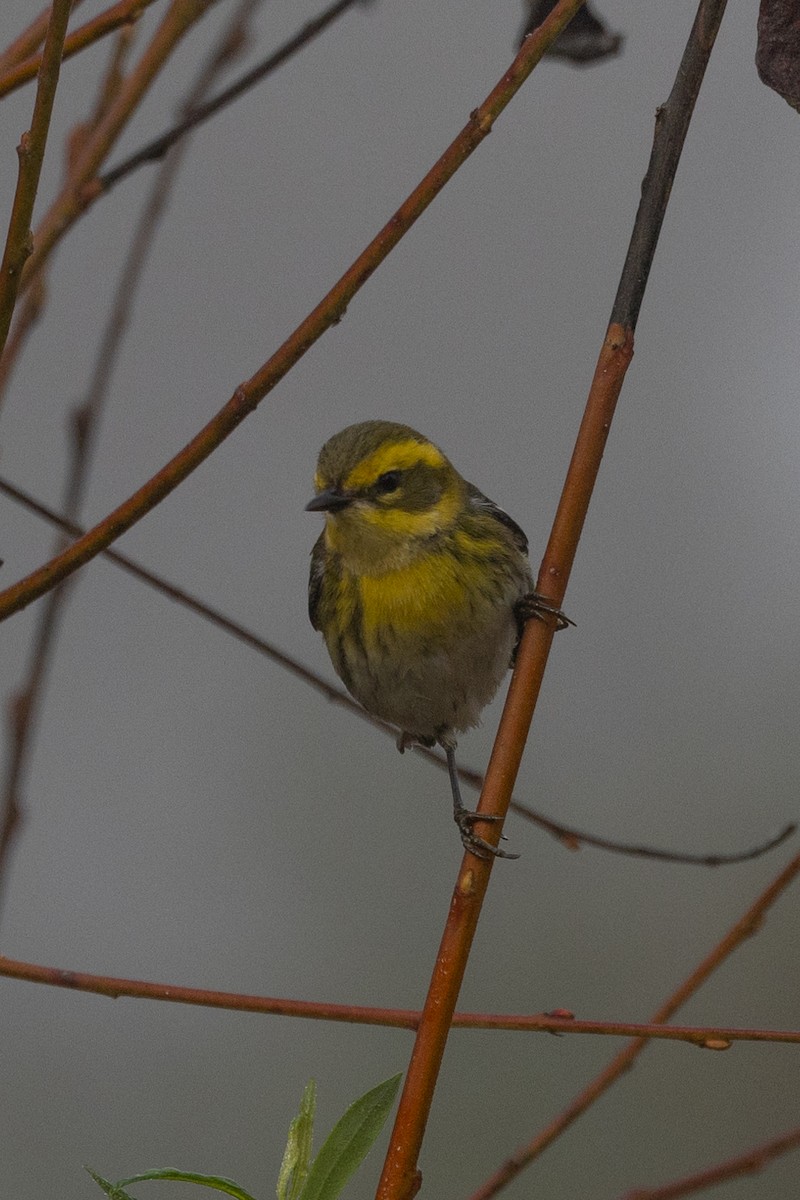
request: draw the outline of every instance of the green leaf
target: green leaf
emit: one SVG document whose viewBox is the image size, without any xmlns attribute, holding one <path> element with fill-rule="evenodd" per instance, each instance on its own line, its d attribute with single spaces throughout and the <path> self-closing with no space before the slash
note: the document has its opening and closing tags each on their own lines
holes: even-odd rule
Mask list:
<svg viewBox="0 0 800 1200">
<path fill-rule="evenodd" d="M 154 1169 L 118 1181 L 114 1184 L 108 1183 L 90 1169 L 86 1168 L 95 1180 L 103 1189 L 111 1200 L 132 1200 L 123 1189 L 134 1183 L 157 1180 L 169 1180 L 196 1184 L 220 1191 L 231 1196 L 236 1200 L 254 1200 L 254 1197 L 234 1181 L 223 1177 L 181 1171 L 173 1168 Z"/>
<path fill-rule="evenodd" d="M 311 1158 L 314 1119 L 316 1107 L 316 1085 L 313 1079 L 305 1086 L 298 1113 L 291 1122 L 276 1189 L 278 1200 L 299 1200 L 308 1174 Z"/>
<path fill-rule="evenodd" d="M 102 1177 L 89 1167 L 84 1164 L 84 1168 L 87 1172 L 111 1200 L 131 1200 L 127 1193 L 121 1188 L 119 1184 L 114 1184 Z"/>
<path fill-rule="evenodd" d="M 401 1078 L 399 1074 L 373 1088 L 350 1106 L 331 1132 L 316 1157 L 301 1195 L 301 1200 L 335 1200 L 380 1133 L 395 1099 Z"/>
</svg>

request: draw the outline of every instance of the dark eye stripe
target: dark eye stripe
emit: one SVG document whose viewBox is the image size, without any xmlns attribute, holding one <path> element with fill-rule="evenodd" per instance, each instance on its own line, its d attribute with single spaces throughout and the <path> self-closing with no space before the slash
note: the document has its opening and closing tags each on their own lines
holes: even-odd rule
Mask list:
<svg viewBox="0 0 800 1200">
<path fill-rule="evenodd" d="M 397 496 L 392 495 L 392 506 L 408 512 L 424 512 L 432 508 L 439 502 L 448 484 L 448 476 L 446 468 L 434 468 L 425 463 L 420 464 L 402 472 Z"/>
<path fill-rule="evenodd" d="M 374 487 L 375 492 L 379 494 L 388 494 L 398 489 L 401 479 L 402 473 L 398 470 L 393 470 L 384 473 L 377 478 Z"/>
</svg>

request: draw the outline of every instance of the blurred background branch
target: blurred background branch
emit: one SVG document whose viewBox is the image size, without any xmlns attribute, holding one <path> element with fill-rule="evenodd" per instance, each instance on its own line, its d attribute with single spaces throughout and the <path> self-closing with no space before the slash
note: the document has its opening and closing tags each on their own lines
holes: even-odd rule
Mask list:
<svg viewBox="0 0 800 1200">
<path fill-rule="evenodd" d="M 484 1184 L 470 1195 L 469 1200 L 491 1200 L 517 1176 L 535 1161 L 582 1116 L 629 1070 L 649 1043 L 644 1039 L 637 1039 L 628 1043 L 581 1091 L 570 1104 L 529 1141 L 517 1149 Z M 743 943 L 759 931 L 765 915 L 800 872 L 800 855 L 796 855 L 775 877 L 753 903 L 691 973 L 656 1010 L 651 1018 L 651 1024 L 664 1024 L 672 1018 Z"/>
<path fill-rule="evenodd" d="M 55 0 L 47 30 L 30 129 L 23 134 L 17 149 L 19 163 L 17 184 L 0 271 L 0 358 L 4 350 L 24 264 L 32 252 L 30 226 L 44 155 L 59 75 L 62 51 L 72 0 Z"/>
<path fill-rule="evenodd" d="M 155 0 L 121 0 L 67 36 L 64 45 L 62 58 L 66 60 L 111 33 L 122 27 L 134 25 L 144 11 Z M 16 57 L 17 52 L 11 49 L 8 55 L 9 63 L 4 56 L 0 59 L 0 99 L 36 77 L 42 62 L 42 54 L 31 54 L 33 35 L 23 43 L 30 57 Z M 73 3 L 72 12 L 78 5 Z"/>
<path fill-rule="evenodd" d="M 182 160 L 183 147 L 177 148 L 161 165 L 132 236 L 105 331 L 102 337 L 83 403 L 73 410 L 70 425 L 70 455 L 62 505 L 67 524 L 75 522 L 81 512 L 100 421 L 123 338 L 130 322 L 133 304 L 157 230 Z M 3 898 L 10 849 L 22 812 L 24 777 L 32 751 L 37 718 L 43 702 L 48 670 L 68 594 L 68 581 L 49 593 L 37 614 L 37 625 L 31 642 L 27 675 L 10 702 L 9 743 L 0 791 L 0 906 Z M 245 44 L 249 21 L 260 0 L 239 0 L 207 62 L 203 65 L 182 107 L 183 115 L 192 112 L 219 75 Z M 116 47 L 112 52 L 108 73 L 102 83 L 93 118 L 81 131 L 83 140 L 87 140 L 119 93 L 121 61 Z M 52 552 L 57 555 L 70 540 L 62 535 L 56 541 Z M 128 51 L 128 34 L 118 40 L 122 55 Z"/>
</svg>

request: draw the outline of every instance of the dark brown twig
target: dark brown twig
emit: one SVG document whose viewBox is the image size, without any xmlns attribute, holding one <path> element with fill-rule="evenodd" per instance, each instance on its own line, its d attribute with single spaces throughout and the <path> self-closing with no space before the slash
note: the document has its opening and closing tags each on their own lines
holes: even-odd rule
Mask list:
<svg viewBox="0 0 800 1200">
<path fill-rule="evenodd" d="M 125 554 L 110 548 L 102 552 L 102 556 L 139 580 L 263 655 L 322 694 L 329 701 L 342 707 L 395 741 L 398 733 L 396 729 L 368 713 L 351 696 L 256 633 L 161 575 L 150 570 Z M 601 837 L 555 821 L 520 801 L 512 799 L 510 807 L 526 819 L 543 829 L 572 851 L 585 845 L 615 853 L 672 862 L 713 867 L 750 861 L 776 848 L 795 832 L 796 826 L 792 822 L 762 844 L 727 854 L 695 854 L 666 850 L 644 845 L 633 845 Z M 64 517 L 0 476 L 0 492 L 73 537 L 82 536 L 85 531 L 79 524 Z M 483 774 L 464 766 L 458 766 L 458 775 L 463 782 L 479 791 L 484 784 Z M 443 771 L 447 771 L 447 761 L 433 750 L 417 746 L 413 750 Z"/>
<path fill-rule="evenodd" d="M 642 184 L 641 198 L 610 319 L 611 323 L 635 330 L 675 174 L 706 68 L 728 0 L 701 0 L 669 98 L 657 111 L 652 151 L 646 174 Z"/>
<path fill-rule="evenodd" d="M 30 130 L 23 134 L 17 150 L 19 162 L 18 177 L 0 273 L 0 358 L 3 353 L 20 284 L 23 267 L 32 252 L 31 221 L 45 150 L 58 81 L 63 48 L 72 0 L 54 0 L 46 35 Z"/>
<path fill-rule="evenodd" d="M 679 864 L 714 868 L 752 861 L 777 848 L 797 831 L 797 823 L 789 822 L 776 833 L 762 842 L 739 851 L 724 853 L 699 853 L 665 850 L 657 847 L 604 838 L 560 823 L 552 822 L 524 804 L 512 798 L 509 808 L 541 827 L 546 828 L 563 843 L 574 842 L 574 849 L 584 845 L 621 855 Z M 482 778 L 475 772 L 476 779 Z"/>
<path fill-rule="evenodd" d="M 233 83 L 218 96 L 199 106 L 169 130 L 99 177 L 98 184 L 102 191 L 107 191 L 141 165 L 159 159 L 177 142 L 189 132 L 255 86 L 321 33 L 332 23 L 357 3 L 363 4 L 365 0 L 335 0 L 316 17 L 304 24 L 301 29 L 279 48 Z"/>
</svg>

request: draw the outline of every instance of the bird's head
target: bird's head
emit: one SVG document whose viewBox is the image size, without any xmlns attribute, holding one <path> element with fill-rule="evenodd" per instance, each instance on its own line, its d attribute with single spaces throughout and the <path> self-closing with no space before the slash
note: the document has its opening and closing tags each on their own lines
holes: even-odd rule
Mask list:
<svg viewBox="0 0 800 1200">
<path fill-rule="evenodd" d="M 320 451 L 315 479 L 316 494 L 305 509 L 326 513 L 326 543 L 329 549 L 340 554 L 353 569 L 369 575 L 400 568 L 420 552 L 425 541 L 452 528 L 466 500 L 466 483 L 438 448 L 410 427 L 397 423 L 375 420 L 352 425 L 333 436 Z"/>
</svg>

